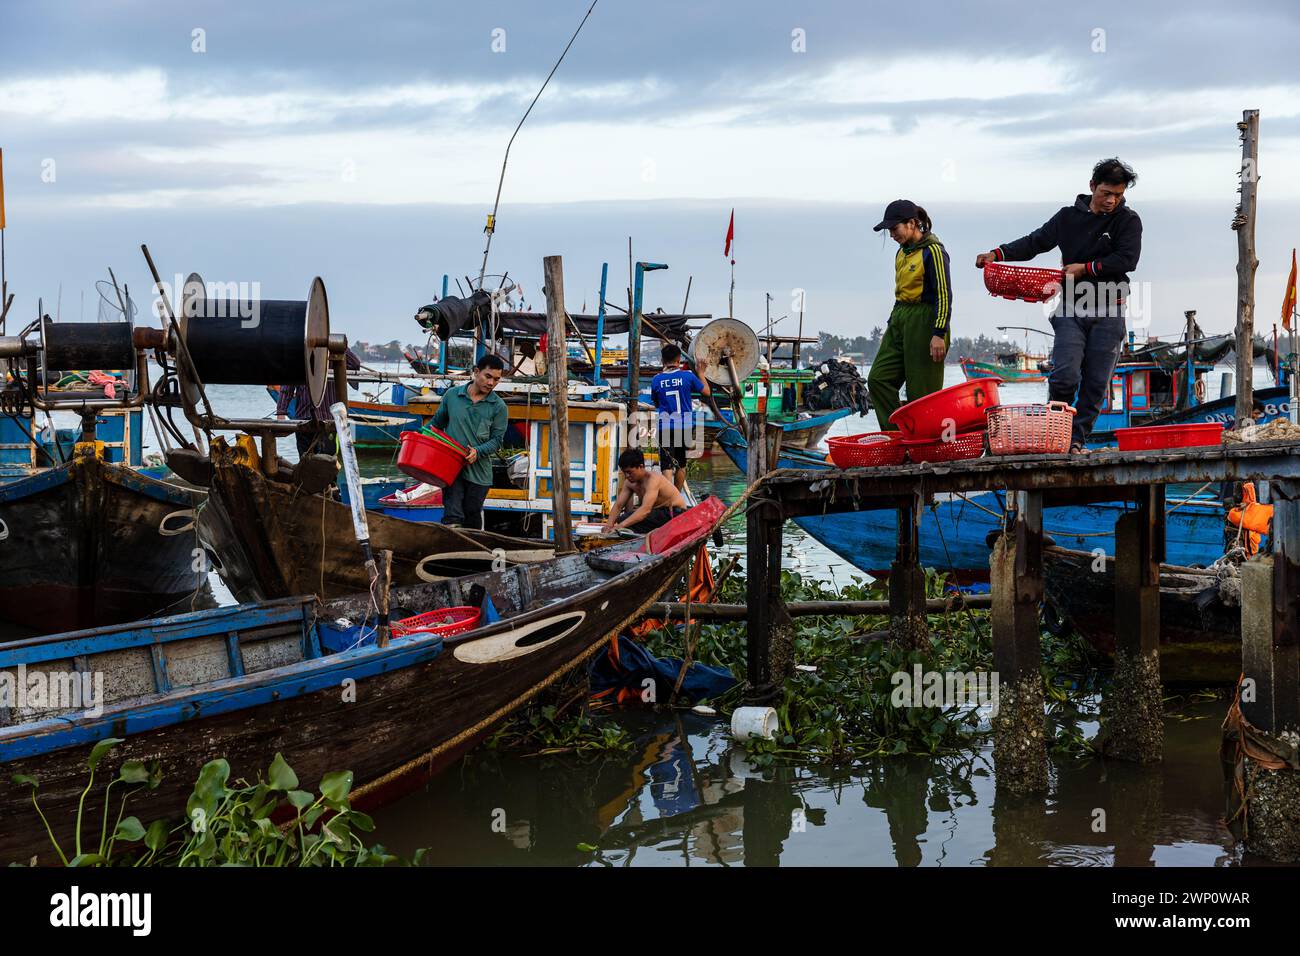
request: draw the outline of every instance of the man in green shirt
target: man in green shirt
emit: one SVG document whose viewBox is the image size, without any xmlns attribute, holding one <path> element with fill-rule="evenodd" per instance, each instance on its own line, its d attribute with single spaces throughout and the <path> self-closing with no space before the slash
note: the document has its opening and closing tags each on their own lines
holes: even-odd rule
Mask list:
<svg viewBox="0 0 1300 956">
<path fill-rule="evenodd" d="M 469 449 L 467 460 L 458 477 L 443 493 L 444 516 L 441 522 L 448 526 L 481 528 L 483 504 L 492 484 L 492 455 L 501 447 L 508 425 L 508 412 L 505 402 L 493 392 L 505 372 L 505 363 L 496 354 L 485 354 L 474 367 L 472 381 L 447 390 L 430 424 Z"/>
</svg>

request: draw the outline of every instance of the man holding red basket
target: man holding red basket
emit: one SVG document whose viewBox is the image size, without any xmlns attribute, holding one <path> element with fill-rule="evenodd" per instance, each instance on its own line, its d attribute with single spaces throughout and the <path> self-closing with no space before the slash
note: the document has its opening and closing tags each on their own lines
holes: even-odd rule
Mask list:
<svg viewBox="0 0 1300 956">
<path fill-rule="evenodd" d="M 1030 260 L 1041 253 L 1059 248 L 1063 263 L 1064 281 L 1059 303 L 1051 321 L 1055 333 L 1049 382 L 1049 400 L 1067 402 L 1076 408 L 1071 439 L 1071 453 L 1082 453 L 1095 422 L 1106 401 L 1112 375 L 1125 338 L 1125 302 L 1128 297 L 1130 272 L 1137 266 L 1141 250 L 1142 223 L 1138 214 L 1125 204 L 1125 190 L 1138 179 L 1132 168 L 1115 157 L 1098 162 L 1092 172 L 1089 193 L 1079 195 L 1072 206 L 1063 207 L 1048 221 L 1028 235 L 978 255 L 975 264 L 980 269 L 990 262 Z"/>
</svg>

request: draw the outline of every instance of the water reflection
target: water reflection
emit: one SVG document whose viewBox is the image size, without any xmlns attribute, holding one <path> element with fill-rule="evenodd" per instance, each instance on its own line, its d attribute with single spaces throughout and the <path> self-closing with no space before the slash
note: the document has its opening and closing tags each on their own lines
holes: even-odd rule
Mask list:
<svg viewBox="0 0 1300 956">
<path fill-rule="evenodd" d="M 718 721 L 690 713 L 666 717 L 636 711 L 617 716 L 637 741 L 631 752 L 592 761 L 478 752 L 424 790 L 376 813 L 379 834 L 387 845 L 406 854 L 427 845 L 436 864 L 659 866 L 895 865 L 899 866 L 1116 865 L 1232 865 L 1243 860 L 1223 821 L 1223 788 L 1216 752 L 1221 705 L 1214 703 L 1194 707 L 1190 719 L 1166 721 L 1166 761 L 1154 768 L 1094 760 L 1053 767 L 1053 787 L 1045 798 L 996 794 L 989 751 L 942 758 L 903 757 L 864 762 L 846 768 L 788 765 L 757 769 Z"/>
</svg>

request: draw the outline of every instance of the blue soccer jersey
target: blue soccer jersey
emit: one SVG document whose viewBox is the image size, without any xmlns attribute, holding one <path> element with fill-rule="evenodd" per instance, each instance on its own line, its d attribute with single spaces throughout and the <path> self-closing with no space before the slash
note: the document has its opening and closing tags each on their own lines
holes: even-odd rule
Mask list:
<svg viewBox="0 0 1300 956">
<path fill-rule="evenodd" d="M 687 427 L 694 423 L 692 393 L 703 391 L 703 383 L 695 373 L 686 369 L 676 369 L 658 374 L 651 380 L 651 397 L 658 411 L 658 418 L 661 426 Z"/>
</svg>

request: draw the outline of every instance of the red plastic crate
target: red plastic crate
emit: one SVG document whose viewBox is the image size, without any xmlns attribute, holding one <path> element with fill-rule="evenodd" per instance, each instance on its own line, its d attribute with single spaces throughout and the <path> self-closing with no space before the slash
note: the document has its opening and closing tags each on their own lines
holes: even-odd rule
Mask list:
<svg viewBox="0 0 1300 956">
<path fill-rule="evenodd" d="M 951 461 L 978 458 L 984 454 L 985 431 L 975 431 L 958 435 L 948 442 L 941 439 L 906 441 L 902 442 L 910 460 L 915 463 Z"/>
<path fill-rule="evenodd" d="M 904 460 L 905 450 L 898 434 L 891 432 L 875 432 L 845 437 L 832 437 L 827 440 L 831 462 L 841 468 L 891 466 L 902 464 Z"/>
<path fill-rule="evenodd" d="M 1222 440 L 1223 424 L 1215 422 L 1159 426 L 1145 426 L 1117 429 L 1115 433 L 1120 451 L 1132 451 L 1221 445 Z"/>
<path fill-rule="evenodd" d="M 992 295 L 1010 299 L 1031 302 L 1043 302 L 1050 299 L 1059 292 L 1064 283 L 1065 270 L 1015 266 L 999 262 L 988 262 L 983 268 L 985 287 Z"/>
<path fill-rule="evenodd" d="M 402 636 L 415 633 L 436 634 L 444 637 L 466 632 L 478 626 L 481 616 L 481 609 L 470 606 L 458 606 L 427 612 L 392 623 L 392 632 L 394 636 Z"/>
</svg>

